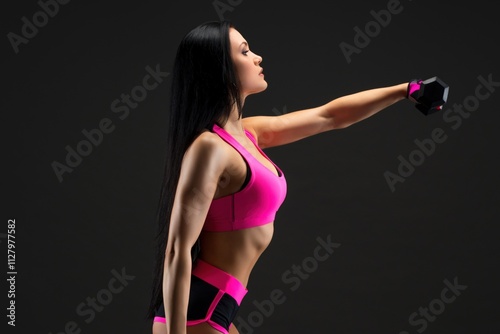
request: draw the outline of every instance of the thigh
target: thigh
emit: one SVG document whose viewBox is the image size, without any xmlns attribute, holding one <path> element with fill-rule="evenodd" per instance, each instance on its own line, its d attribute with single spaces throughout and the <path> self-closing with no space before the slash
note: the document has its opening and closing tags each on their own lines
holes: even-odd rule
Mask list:
<svg viewBox="0 0 500 334">
<path fill-rule="evenodd" d="M 234 322 L 231 327 L 230 325 L 229 334 L 239 334 L 239 333 L 235 325 L 234 326 Z"/>
<path fill-rule="evenodd" d="M 167 332 L 166 324 L 161 322 L 153 322 L 152 330 L 152 334 L 166 334 Z"/>
</svg>

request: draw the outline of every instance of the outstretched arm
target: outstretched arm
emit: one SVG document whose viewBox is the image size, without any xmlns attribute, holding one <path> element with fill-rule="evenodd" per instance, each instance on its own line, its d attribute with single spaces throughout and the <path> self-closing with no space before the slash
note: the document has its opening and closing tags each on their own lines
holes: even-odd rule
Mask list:
<svg viewBox="0 0 500 334">
<path fill-rule="evenodd" d="M 297 111 L 278 116 L 251 116 L 243 119 L 244 127 L 254 133 L 260 147 L 265 148 L 287 144 L 325 131 L 344 128 L 369 117 L 389 106 L 405 98 L 407 94 L 408 83 L 402 83 L 397 85 L 367 90 L 337 98 L 319 107 Z"/>
<path fill-rule="evenodd" d="M 338 98 L 328 103 L 321 107 L 331 120 L 333 124 L 330 125 L 332 129 L 340 129 L 365 119 L 371 116 L 389 106 L 405 98 L 407 90 L 408 83 L 405 83 L 388 87 L 372 89 L 349 95 Z"/>
</svg>

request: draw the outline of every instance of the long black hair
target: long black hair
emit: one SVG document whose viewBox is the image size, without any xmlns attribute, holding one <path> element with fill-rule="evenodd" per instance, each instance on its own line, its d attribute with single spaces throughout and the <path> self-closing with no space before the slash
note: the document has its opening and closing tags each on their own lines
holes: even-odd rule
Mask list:
<svg viewBox="0 0 500 334">
<path fill-rule="evenodd" d="M 155 237 L 156 254 L 153 272 L 153 281 L 150 304 L 146 317 L 153 318 L 156 310 L 163 301 L 162 287 L 165 255 L 171 214 L 180 172 L 183 155 L 195 138 L 205 129 L 211 130 L 214 123 L 223 126 L 229 117 L 232 109 L 236 106 L 241 119 L 242 114 L 242 105 L 238 77 L 231 56 L 231 48 L 229 36 L 229 29 L 235 26 L 228 21 L 215 21 L 202 24 L 195 28 L 185 35 L 178 47 L 172 73 L 170 110 L 164 173 L 157 210 L 157 233 Z M 192 260 L 195 260 L 199 252 L 199 238 L 192 250 Z"/>
</svg>

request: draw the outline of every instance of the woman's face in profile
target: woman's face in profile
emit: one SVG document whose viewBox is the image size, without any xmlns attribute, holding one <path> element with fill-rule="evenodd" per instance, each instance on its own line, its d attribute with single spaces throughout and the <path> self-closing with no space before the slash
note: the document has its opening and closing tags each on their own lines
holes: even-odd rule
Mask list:
<svg viewBox="0 0 500 334">
<path fill-rule="evenodd" d="M 267 87 L 267 83 L 264 79 L 263 68 L 259 65 L 262 61 L 262 57 L 250 51 L 248 43 L 236 29 L 230 27 L 229 35 L 231 47 L 231 55 L 240 82 L 242 94 L 244 98 L 248 95 L 258 93 L 264 91 Z"/>
</svg>

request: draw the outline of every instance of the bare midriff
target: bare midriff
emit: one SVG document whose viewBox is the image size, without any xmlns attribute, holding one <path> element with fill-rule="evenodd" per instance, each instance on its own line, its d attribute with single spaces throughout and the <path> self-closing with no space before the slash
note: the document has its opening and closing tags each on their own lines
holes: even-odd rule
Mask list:
<svg viewBox="0 0 500 334">
<path fill-rule="evenodd" d="M 260 256 L 271 242 L 274 230 L 274 223 L 272 222 L 267 224 L 255 227 L 235 231 L 223 232 L 211 232 L 203 231 L 200 236 L 200 246 L 201 250 L 199 256 L 200 259 L 228 273 L 236 278 L 246 287 L 252 270 Z"/>
</svg>

